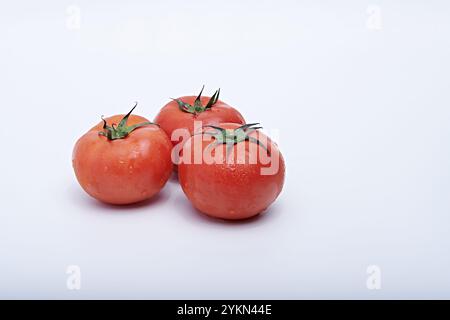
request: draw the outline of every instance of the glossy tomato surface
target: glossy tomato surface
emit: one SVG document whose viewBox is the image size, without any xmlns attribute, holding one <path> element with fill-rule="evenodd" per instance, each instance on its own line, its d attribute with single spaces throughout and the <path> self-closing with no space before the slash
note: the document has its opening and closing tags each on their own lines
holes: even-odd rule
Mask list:
<svg viewBox="0 0 450 320">
<path fill-rule="evenodd" d="M 99 123 L 80 138 L 74 147 L 72 161 L 76 176 L 83 189 L 91 196 L 103 202 L 114 204 L 129 204 L 149 199 L 161 190 L 169 178 L 172 172 L 171 151 L 172 145 L 164 131 L 155 125 L 147 125 L 136 129 L 124 138 L 110 141 L 107 137 L 99 135 L 104 123 Z M 128 119 L 128 126 L 148 121 L 144 118 L 136 115 L 130 115 Z M 109 125 L 118 124 L 125 115 L 117 115 L 112 117 L 105 119 Z"/>
<path fill-rule="evenodd" d="M 267 140 L 264 146 L 269 150 L 270 154 L 261 146 L 248 141 L 239 142 L 232 147 L 231 156 L 226 157 L 226 145 L 209 146 L 213 141 L 201 141 L 202 135 L 193 136 L 184 144 L 182 160 L 178 168 L 179 180 L 184 192 L 195 208 L 204 213 L 213 217 L 232 220 L 249 218 L 262 212 L 272 204 L 281 192 L 283 186 L 285 174 L 285 165 L 284 160 L 276 144 L 259 131 L 255 131 L 249 134 L 261 141 Z M 220 155 L 213 161 L 194 163 L 195 151 L 214 156 Z M 241 125 L 226 123 L 218 126 L 228 129 L 235 129 Z M 250 164 L 250 158 L 254 156 L 258 153 L 257 160 Z M 278 162 L 271 170 L 269 161 Z"/>
<path fill-rule="evenodd" d="M 177 102 L 174 100 L 164 105 L 154 120 L 167 134 L 172 141 L 173 145 L 175 145 L 182 141 L 176 139 L 172 139 L 173 132 L 177 129 L 187 129 L 190 137 L 194 132 L 194 121 L 201 121 L 203 126 L 206 125 L 216 125 L 220 123 L 225 122 L 244 124 L 245 120 L 237 110 L 220 100 L 219 100 L 209 109 L 197 114 L 194 114 L 187 112 L 181 110 Z M 186 96 L 178 98 L 178 99 L 187 104 L 193 105 L 197 97 L 195 96 Z M 202 96 L 200 100 L 203 106 L 207 104 L 211 97 Z"/>
</svg>

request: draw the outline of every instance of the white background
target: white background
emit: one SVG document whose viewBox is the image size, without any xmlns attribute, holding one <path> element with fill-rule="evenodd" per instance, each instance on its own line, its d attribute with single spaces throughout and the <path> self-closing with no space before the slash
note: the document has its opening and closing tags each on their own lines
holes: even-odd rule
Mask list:
<svg viewBox="0 0 450 320">
<path fill-rule="evenodd" d="M 1 209 L 0 214 L 0 298 L 8 298 L 344 298 L 450 298 L 450 150 L 449 64 L 450 44 L 450 4 L 445 1 L 160 1 L 1 1 L 0 8 Z M 71 165 L 71 151 L 77 138 L 104 116 L 127 112 L 136 100 L 139 104 L 136 113 L 152 118 L 171 97 L 197 93 L 204 83 L 208 95 L 220 86 L 223 100 L 241 111 L 248 122 L 261 122 L 267 131 L 279 129 L 279 144 L 286 160 L 287 172 L 285 188 L 277 201 L 262 217 L 241 223 L 228 223 L 203 217 L 191 207 L 174 177 L 155 200 L 128 208 L 103 205 L 88 197 L 76 182 Z M 81 269 L 81 290 L 67 290 L 66 267 L 77 264 Z M 368 265 L 381 267 L 381 290 L 369 290 L 366 285 Z"/>
</svg>

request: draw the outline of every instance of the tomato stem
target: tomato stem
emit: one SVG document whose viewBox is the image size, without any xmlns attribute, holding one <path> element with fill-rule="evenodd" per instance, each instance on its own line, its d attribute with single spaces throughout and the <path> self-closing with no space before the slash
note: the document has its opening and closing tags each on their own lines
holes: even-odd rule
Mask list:
<svg viewBox="0 0 450 320">
<path fill-rule="evenodd" d="M 215 92 L 206 105 L 207 106 L 203 106 L 201 102 L 201 96 L 203 92 L 205 86 L 203 85 L 201 90 L 197 97 L 196 98 L 193 105 L 184 102 L 180 99 L 171 99 L 175 101 L 176 101 L 181 111 L 189 113 L 196 115 L 197 114 L 208 110 L 211 109 L 218 100 L 220 92 L 220 88 L 217 90 Z"/>
<path fill-rule="evenodd" d="M 255 143 L 263 148 L 267 153 L 270 157 L 270 152 L 266 146 L 260 141 L 256 138 L 248 135 L 253 131 L 263 128 L 257 123 L 252 123 L 250 124 L 245 124 L 235 129 L 225 129 L 217 126 L 211 125 L 205 126 L 202 128 L 211 128 L 215 130 L 214 132 L 207 131 L 201 132 L 204 134 L 210 135 L 215 139 L 214 143 L 210 144 L 211 148 L 221 144 L 227 144 L 227 156 L 229 152 L 234 145 L 240 142 L 247 141 Z"/>
<path fill-rule="evenodd" d="M 127 123 L 129 117 L 137 105 L 137 101 L 133 108 L 123 117 L 118 125 L 113 123 L 110 127 L 107 123 L 103 116 L 101 118 L 103 122 L 103 130 L 98 133 L 99 135 L 107 137 L 108 140 L 122 139 L 128 136 L 131 132 L 140 127 L 148 125 L 158 125 L 148 121 L 128 126 Z"/>
</svg>

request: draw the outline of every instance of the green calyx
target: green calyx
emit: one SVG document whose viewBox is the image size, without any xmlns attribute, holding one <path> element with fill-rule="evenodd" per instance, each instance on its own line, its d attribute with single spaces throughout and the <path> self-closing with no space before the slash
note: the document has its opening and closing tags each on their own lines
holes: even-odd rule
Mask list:
<svg viewBox="0 0 450 320">
<path fill-rule="evenodd" d="M 136 124 L 129 126 L 127 124 L 128 119 L 130 115 L 137 106 L 137 101 L 133 108 L 123 117 L 118 125 L 113 124 L 110 126 L 108 126 L 106 121 L 102 116 L 101 118 L 104 124 L 103 126 L 103 130 L 98 133 L 99 135 L 107 137 L 108 140 L 122 139 L 128 136 L 131 132 L 140 127 L 151 125 L 158 125 L 149 121 Z"/>
<path fill-rule="evenodd" d="M 208 102 L 206 106 L 203 106 L 201 102 L 201 96 L 204 89 L 204 86 L 203 86 L 193 105 L 184 102 L 179 99 L 172 99 L 177 102 L 180 110 L 184 112 L 190 113 L 195 115 L 208 110 L 217 102 L 219 97 L 220 91 L 220 89 L 216 90 L 215 92 Z"/>
<path fill-rule="evenodd" d="M 252 132 L 263 127 L 259 126 L 256 126 L 260 123 L 252 123 L 243 125 L 235 129 L 226 129 L 216 126 L 211 125 L 207 126 L 204 126 L 204 128 L 211 128 L 215 130 L 213 132 L 207 131 L 201 133 L 214 137 L 214 143 L 210 144 L 210 147 L 215 147 L 215 146 L 224 144 L 227 145 L 227 156 L 231 149 L 236 144 L 240 142 L 247 141 L 254 143 L 260 146 L 270 155 L 270 152 L 266 146 L 256 138 L 249 135 Z"/>
</svg>

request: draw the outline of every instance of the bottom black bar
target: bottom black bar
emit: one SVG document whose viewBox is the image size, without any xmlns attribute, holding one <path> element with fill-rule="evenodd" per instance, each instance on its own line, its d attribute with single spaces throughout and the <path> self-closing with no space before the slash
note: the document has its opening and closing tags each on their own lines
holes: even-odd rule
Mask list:
<svg viewBox="0 0 450 320">
<path fill-rule="evenodd" d="M 72 300 L 44 300 L 38 301 L 27 300 L 23 301 L 15 300 L 3 300 L 0 304 L 3 313 L 6 314 L 8 308 L 16 316 L 26 313 L 34 315 L 48 315 L 52 313 L 60 316 L 64 314 L 83 317 L 87 315 L 114 316 L 129 318 L 134 315 L 146 319 L 271 319 L 290 319 L 329 316 L 333 317 L 340 316 L 354 316 L 360 319 L 399 316 L 428 316 L 434 312 L 444 312 L 450 309 L 450 304 L 448 300 L 437 301 L 433 300 L 409 300 L 405 301 L 395 300 L 380 300 L 374 301 L 358 300 L 354 301 L 348 300 L 329 300 L 325 301 L 313 300 L 181 300 Z M 55 313 L 56 308 L 63 310 L 63 314 Z"/>
</svg>

